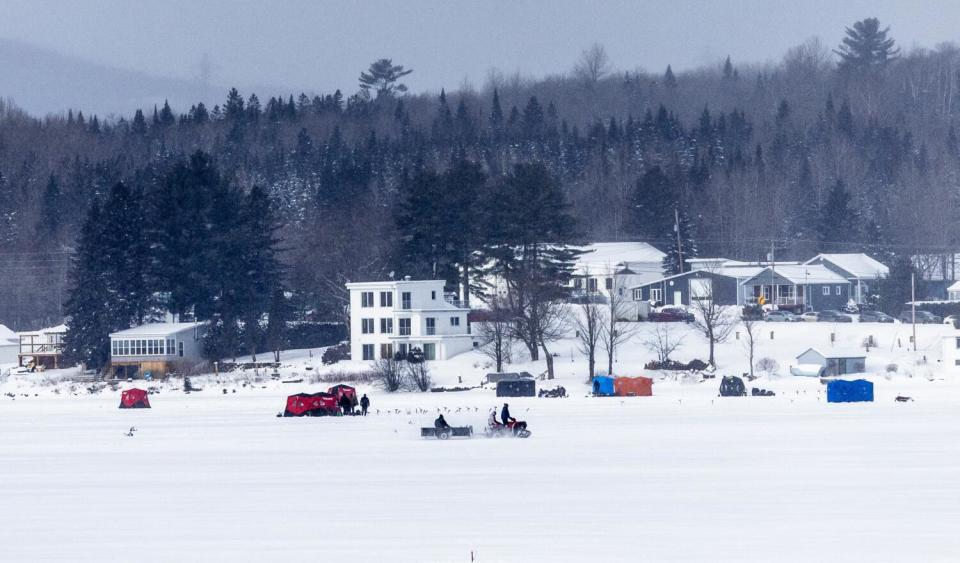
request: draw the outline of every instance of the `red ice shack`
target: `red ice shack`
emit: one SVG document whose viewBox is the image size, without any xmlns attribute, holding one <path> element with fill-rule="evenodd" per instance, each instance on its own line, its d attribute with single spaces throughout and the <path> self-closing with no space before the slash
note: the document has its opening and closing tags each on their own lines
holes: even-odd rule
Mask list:
<svg viewBox="0 0 960 563">
<path fill-rule="evenodd" d="M 328 392 L 336 397 L 338 404 L 342 396 L 347 395 L 355 408 L 358 404 L 358 400 L 355 388 L 343 384 L 339 384 L 328 389 Z"/>
<path fill-rule="evenodd" d="M 311 394 L 305 393 L 300 393 L 288 396 L 286 408 L 283 415 L 288 417 L 295 416 L 325 416 L 339 414 L 339 409 L 336 396 L 332 394 L 320 392 Z"/>
<path fill-rule="evenodd" d="M 121 400 L 119 408 L 151 408 L 148 397 L 148 393 L 144 390 L 136 388 L 124 390 L 121 395 Z"/>
</svg>

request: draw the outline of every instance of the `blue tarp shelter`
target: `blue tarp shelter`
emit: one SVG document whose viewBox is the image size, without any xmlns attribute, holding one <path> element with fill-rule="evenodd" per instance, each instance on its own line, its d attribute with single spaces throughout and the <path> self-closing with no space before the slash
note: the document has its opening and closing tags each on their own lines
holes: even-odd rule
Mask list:
<svg viewBox="0 0 960 563">
<path fill-rule="evenodd" d="M 593 382 L 593 394 L 597 396 L 614 396 L 615 394 L 614 378 L 606 376 L 595 376 Z"/>
<path fill-rule="evenodd" d="M 866 380 L 861 379 L 852 381 L 844 380 L 837 380 L 829 381 L 827 385 L 827 401 L 832 403 L 843 402 L 872 402 L 874 399 L 873 384 Z"/>
</svg>

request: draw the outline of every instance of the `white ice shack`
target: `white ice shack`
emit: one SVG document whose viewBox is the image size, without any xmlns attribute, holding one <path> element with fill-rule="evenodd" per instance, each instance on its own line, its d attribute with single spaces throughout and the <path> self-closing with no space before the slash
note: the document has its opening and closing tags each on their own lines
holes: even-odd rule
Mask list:
<svg viewBox="0 0 960 563">
<path fill-rule="evenodd" d="M 444 296 L 444 280 L 405 280 L 396 281 L 349 283 L 350 301 L 351 359 L 369 361 L 393 356 L 397 353 L 405 354 L 414 349 L 421 349 L 426 360 L 444 360 L 474 348 L 468 318 L 469 309 L 464 307 L 454 297 Z"/>
</svg>

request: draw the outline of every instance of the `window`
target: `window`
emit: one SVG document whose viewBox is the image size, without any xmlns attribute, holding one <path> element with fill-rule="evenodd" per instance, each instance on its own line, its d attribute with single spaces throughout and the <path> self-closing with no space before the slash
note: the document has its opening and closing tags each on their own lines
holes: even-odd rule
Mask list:
<svg viewBox="0 0 960 563">
<path fill-rule="evenodd" d="M 365 318 L 361 320 L 362 324 L 361 330 L 362 334 L 374 334 L 374 319 L 370 318 Z"/>
<path fill-rule="evenodd" d="M 436 300 L 436 291 L 431 291 L 431 300 Z"/>
<path fill-rule="evenodd" d="M 662 288 L 656 287 L 651 287 L 650 290 L 650 301 L 657 302 L 662 302 Z"/>
<path fill-rule="evenodd" d="M 407 318 L 398 320 L 399 326 L 399 336 L 407 336 L 411 335 L 411 319 Z"/>
<path fill-rule="evenodd" d="M 956 366 L 960 366 L 960 359 L 956 359 L 958 360 L 955 360 L 955 364 Z"/>
<path fill-rule="evenodd" d="M 362 359 L 366 361 L 374 360 L 374 344 L 363 344 L 362 347 Z"/>
<path fill-rule="evenodd" d="M 842 286 L 838 285 L 836 286 L 835 287 L 835 295 L 840 296 L 841 294 Z"/>
<path fill-rule="evenodd" d="M 633 300 L 638 301 L 642 300 L 642 290 L 640 289 L 636 289 L 632 290 L 632 296 Z"/>
<path fill-rule="evenodd" d="M 460 326 L 460 317 L 450 317 L 450 325 L 456 327 Z"/>
<path fill-rule="evenodd" d="M 178 341 L 178 356 L 183 358 L 184 354 L 184 344 L 182 341 Z"/>
<path fill-rule="evenodd" d="M 398 346 L 398 354 L 404 357 L 407 356 L 408 352 L 408 345 L 405 343 L 399 343 Z"/>
<path fill-rule="evenodd" d="M 383 334 L 393 334 L 393 318 L 381 318 L 380 321 L 380 332 Z"/>
<path fill-rule="evenodd" d="M 411 309 L 411 292 L 403 292 L 401 295 L 401 309 L 407 310 Z"/>
<path fill-rule="evenodd" d="M 166 342 L 166 355 L 173 355 L 176 353 L 175 348 L 175 340 L 173 339 L 167 339 Z"/>
<path fill-rule="evenodd" d="M 436 335 L 436 318 L 429 317 L 425 319 L 426 321 L 426 335 Z"/>
<path fill-rule="evenodd" d="M 583 285 L 583 281 L 582 278 L 575 278 L 573 281 L 575 290 L 576 289 L 582 289 Z"/>
<path fill-rule="evenodd" d="M 423 348 L 424 360 L 431 360 L 431 361 L 436 359 L 436 345 L 432 343 L 424 343 Z"/>
<path fill-rule="evenodd" d="M 392 292 L 386 291 L 382 291 L 380 294 L 380 307 L 393 307 Z"/>
<path fill-rule="evenodd" d="M 387 343 L 385 344 L 381 344 L 380 349 L 380 357 L 383 359 L 389 359 L 393 357 L 393 348 L 392 344 Z"/>
<path fill-rule="evenodd" d="M 822 290 L 822 294 L 826 296 L 829 296 L 830 294 L 830 288 L 827 286 L 823 286 Z"/>
<path fill-rule="evenodd" d="M 587 283 L 589 293 L 590 292 L 596 292 L 597 290 L 597 279 L 595 278 L 588 278 Z"/>
<path fill-rule="evenodd" d="M 955 338 L 955 345 L 957 349 L 960 349 L 960 337 L 956 337 L 958 338 Z"/>
<path fill-rule="evenodd" d="M 374 307 L 374 292 L 361 292 L 361 306 L 365 308 Z"/>
<path fill-rule="evenodd" d="M 605 281 L 605 289 L 608 290 L 612 290 L 613 288 L 613 278 L 606 278 Z"/>
</svg>

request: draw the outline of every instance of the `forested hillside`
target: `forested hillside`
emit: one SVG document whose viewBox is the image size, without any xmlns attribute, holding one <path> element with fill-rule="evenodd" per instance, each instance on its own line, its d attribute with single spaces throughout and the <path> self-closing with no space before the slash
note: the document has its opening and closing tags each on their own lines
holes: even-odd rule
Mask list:
<svg viewBox="0 0 960 563">
<path fill-rule="evenodd" d="M 787 52 L 779 63 L 760 65 L 728 60 L 689 72 L 629 70 L 630 61 L 609 61 L 599 45 L 585 51 L 569 73 L 533 80 L 493 72 L 481 90 L 461 86 L 438 93 L 408 93 L 402 87 L 404 68 L 379 60 L 355 84 L 325 95 L 230 92 L 217 107 L 198 105 L 179 115 L 166 105 L 111 122 L 77 109 L 64 116 L 32 117 L 7 104 L 0 108 L 0 322 L 17 329 L 61 322 L 77 239 L 93 203 L 103 204 L 119 181 L 148 201 L 194 158 L 210 158 L 212 173 L 243 195 L 262 187 L 278 220 L 279 258 L 285 265 L 284 282 L 299 310 L 333 319 L 344 296 L 342 282 L 437 272 L 457 281 L 456 249 L 416 240 L 428 216 L 507 203 L 492 196 L 518 163 L 541 163 L 561 189 L 581 241 L 644 240 L 668 250 L 674 239 L 675 212 L 688 247 L 706 255 L 754 259 L 774 245 L 778 258 L 808 257 L 815 251 L 866 251 L 878 256 L 956 252 L 960 148 L 954 121 L 960 110 L 960 50 L 953 44 L 901 52 L 879 23 L 869 19 L 852 26 L 843 45 L 827 47 L 813 39 Z M 163 222 L 187 222 L 172 205 L 143 214 L 100 216 L 103 227 L 139 220 L 149 232 L 163 232 Z M 476 193 L 466 198 L 452 170 L 467 160 L 480 168 L 464 168 Z M 432 183 L 432 196 L 417 198 L 431 173 L 443 178 Z M 438 223 L 461 220 L 454 214 L 437 218 Z M 397 61 L 415 69 L 417 61 Z"/>
</svg>

